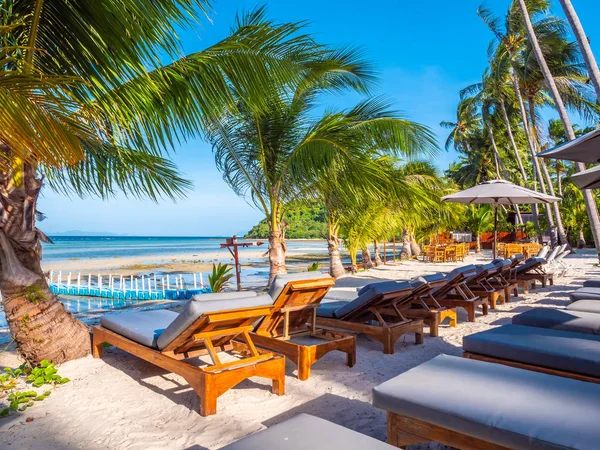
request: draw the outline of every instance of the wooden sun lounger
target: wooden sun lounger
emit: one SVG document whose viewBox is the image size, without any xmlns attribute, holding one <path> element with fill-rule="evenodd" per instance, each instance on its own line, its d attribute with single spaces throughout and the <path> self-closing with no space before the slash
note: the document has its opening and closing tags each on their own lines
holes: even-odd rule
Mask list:
<svg viewBox="0 0 600 450">
<path fill-rule="evenodd" d="M 488 315 L 488 298 L 479 296 L 473 293 L 467 284 L 467 282 L 481 275 L 473 271 L 461 273 L 454 279 L 430 293 L 436 302 L 442 306 L 451 307 L 461 307 L 467 312 L 469 322 L 475 322 L 475 313 L 478 307 L 482 307 L 482 315 Z"/>
<path fill-rule="evenodd" d="M 108 343 L 164 369 L 182 376 L 200 397 L 200 415 L 205 416 L 216 414 L 218 397 L 245 379 L 256 376 L 272 379 L 272 392 L 277 395 L 284 395 L 285 357 L 261 349 L 257 349 L 250 335 L 256 321 L 268 315 L 270 311 L 270 306 L 255 307 L 202 313 L 192 324 L 161 350 L 142 345 L 102 326 L 94 326 L 92 350 L 94 358 L 101 358 L 104 343 Z M 212 363 L 205 367 L 198 367 L 182 360 L 207 354 L 211 357 Z M 234 361 L 222 363 L 217 354 L 221 352 L 229 352 L 240 357 Z M 233 340 L 239 337 L 243 342 Z"/>
<path fill-rule="evenodd" d="M 432 295 L 433 290 L 446 284 L 445 278 L 433 281 L 429 281 L 410 293 L 411 300 L 410 304 L 405 304 L 402 312 L 406 317 L 423 320 L 425 324 L 429 326 L 430 331 L 429 333 L 431 337 L 435 337 L 439 336 L 439 325 L 449 318 L 449 327 L 456 327 L 457 323 L 457 315 L 455 307 L 447 306 L 441 306 Z"/>
<path fill-rule="evenodd" d="M 503 302 L 509 302 L 511 298 L 511 293 L 514 297 L 518 297 L 518 284 L 514 277 L 515 271 L 514 267 L 519 261 L 513 261 L 510 265 L 505 265 L 497 266 L 498 273 L 489 280 L 491 286 L 497 289 L 502 289 L 504 293 L 503 298 Z"/>
<path fill-rule="evenodd" d="M 528 293 L 530 288 L 535 288 L 535 282 L 538 281 L 541 283 L 542 287 L 546 287 L 548 284 L 553 286 L 554 274 L 546 272 L 543 267 L 544 262 L 541 260 L 534 264 L 524 273 L 516 272 L 516 280 L 519 285 L 523 289 L 524 293 Z M 526 260 L 525 264 L 527 264 Z"/>
<path fill-rule="evenodd" d="M 399 298 L 408 303 L 412 300 L 407 294 L 413 291 L 412 287 L 400 287 L 396 290 L 392 290 L 378 293 L 367 303 L 338 318 L 316 317 L 317 326 L 365 334 L 382 343 L 384 354 L 393 354 L 396 341 L 404 334 L 414 332 L 416 344 L 422 344 L 424 340 L 423 331 L 423 321 L 419 319 L 411 319 L 405 316 L 402 311 L 402 305 L 398 304 Z"/>
<path fill-rule="evenodd" d="M 336 350 L 346 353 L 347 366 L 353 367 L 356 360 L 356 337 L 342 332 L 317 328 L 316 310 L 323 298 L 334 283 L 334 278 L 327 277 L 319 279 L 295 280 L 288 281 L 283 290 L 275 301 L 268 316 L 266 316 L 251 334 L 257 345 L 283 354 L 298 366 L 298 379 L 303 380 L 309 379 L 311 366 L 326 354 Z"/>
</svg>

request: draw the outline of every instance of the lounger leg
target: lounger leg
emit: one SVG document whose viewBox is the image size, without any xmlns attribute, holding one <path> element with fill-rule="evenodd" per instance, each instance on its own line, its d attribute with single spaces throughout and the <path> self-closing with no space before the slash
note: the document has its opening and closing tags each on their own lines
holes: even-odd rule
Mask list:
<svg viewBox="0 0 600 450">
<path fill-rule="evenodd" d="M 98 331 L 94 331 L 92 339 L 92 354 L 94 358 L 101 358 L 103 354 L 103 346 L 104 342 L 99 332 Z"/>
<path fill-rule="evenodd" d="M 422 329 L 419 331 L 415 332 L 415 340 L 417 345 L 423 344 L 424 342 L 424 333 Z"/>
<path fill-rule="evenodd" d="M 381 331 L 383 331 L 383 339 L 384 351 L 383 349 L 384 354 L 394 354 L 394 345 L 395 343 L 390 329 L 389 328 L 385 328 Z"/>
<path fill-rule="evenodd" d="M 489 292 L 488 298 L 490 305 L 490 306 L 492 309 L 496 309 L 497 308 L 497 304 L 498 296 L 497 292 L 491 292 L 490 294 Z"/>
<path fill-rule="evenodd" d="M 298 379 L 302 381 L 306 380 L 310 377 L 310 373 L 312 362 L 313 362 L 311 356 L 310 348 L 306 346 L 299 346 L 298 363 Z"/>
<path fill-rule="evenodd" d="M 433 337 L 438 337 L 439 335 L 440 313 L 439 315 L 439 312 L 434 314 L 432 318 L 429 320 L 430 336 Z"/>
<path fill-rule="evenodd" d="M 449 316 L 450 320 L 449 322 L 449 326 L 454 328 L 455 327 L 457 326 L 457 316 L 456 309 L 452 309 L 454 310 L 449 311 Z"/>
<path fill-rule="evenodd" d="M 272 393 L 279 396 L 284 395 L 285 391 L 285 358 L 281 358 L 278 372 L 276 377 L 272 378 Z"/>
<path fill-rule="evenodd" d="M 483 303 L 482 306 L 482 315 L 486 316 L 487 314 L 488 316 L 489 307 L 490 306 L 486 303 Z"/>
<path fill-rule="evenodd" d="M 347 352 L 347 363 L 346 361 L 347 366 L 351 368 L 355 365 L 356 361 L 356 346 L 354 346 L 353 349 Z"/>
<path fill-rule="evenodd" d="M 217 410 L 217 388 L 214 384 L 213 376 L 202 374 L 200 376 L 200 381 L 197 385 L 195 382 L 192 386 L 199 395 L 200 405 L 200 415 L 204 417 L 211 415 L 216 414 Z"/>
<path fill-rule="evenodd" d="M 465 309 L 467 310 L 468 316 L 468 321 L 471 322 L 475 322 L 475 305 L 473 304 L 469 304 Z"/>
</svg>

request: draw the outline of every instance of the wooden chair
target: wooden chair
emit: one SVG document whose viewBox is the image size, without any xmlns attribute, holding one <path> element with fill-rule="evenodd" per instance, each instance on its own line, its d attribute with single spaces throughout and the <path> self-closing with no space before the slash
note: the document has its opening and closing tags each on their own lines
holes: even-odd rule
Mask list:
<svg viewBox="0 0 600 450">
<path fill-rule="evenodd" d="M 419 319 L 410 319 L 403 314 L 403 304 L 398 303 L 408 303 L 412 300 L 408 294 L 414 290 L 408 282 L 385 282 L 368 285 L 363 288 L 364 292 L 351 302 L 338 302 L 324 303 L 317 311 L 317 326 L 365 334 L 382 343 L 384 354 L 394 354 L 394 343 L 405 333 L 414 332 L 416 344 L 423 344 L 423 321 Z"/>
<path fill-rule="evenodd" d="M 439 305 L 447 307 L 461 307 L 467 312 L 469 321 L 474 323 L 476 310 L 481 306 L 483 315 L 488 315 L 488 298 L 475 295 L 466 283 L 475 280 L 484 274 L 478 274 L 475 270 L 475 266 L 467 266 L 460 271 L 456 270 L 447 275 L 446 283 L 431 292 L 432 296 Z"/>
<path fill-rule="evenodd" d="M 428 245 L 424 247 L 424 257 L 425 261 L 430 262 L 435 262 L 435 255 L 436 257 L 435 250 L 435 246 L 429 245 Z"/>
<path fill-rule="evenodd" d="M 446 258 L 446 249 L 443 247 L 436 247 L 435 249 L 435 253 L 434 262 L 445 262 Z"/>
<path fill-rule="evenodd" d="M 517 254 L 523 253 L 523 245 L 521 244 L 506 244 L 505 249 L 505 258 L 510 258 L 512 255 Z"/>
<path fill-rule="evenodd" d="M 281 353 L 298 366 L 298 379 L 303 380 L 309 379 L 311 366 L 326 354 L 332 351 L 338 350 L 347 354 L 347 366 L 353 367 L 356 360 L 356 337 L 342 332 L 317 328 L 316 312 L 320 302 L 334 283 L 334 278 L 328 277 L 319 279 L 295 280 L 288 281 L 271 308 L 270 314 L 263 319 L 251 335 L 255 343 L 262 347 Z"/>
<path fill-rule="evenodd" d="M 455 245 L 451 245 L 445 248 L 445 252 L 444 261 L 449 262 L 456 262 L 457 258 L 456 259 L 457 246 Z"/>
<path fill-rule="evenodd" d="M 250 334 L 258 320 L 270 314 L 271 306 L 268 305 L 201 313 L 196 319 L 170 342 L 161 349 L 141 344 L 101 325 L 95 326 L 93 332 L 92 353 L 95 358 L 101 358 L 104 344 L 108 343 L 164 369 L 182 376 L 200 397 L 200 415 L 205 416 L 215 414 L 217 409 L 217 398 L 242 381 L 255 376 L 272 379 L 272 392 L 277 395 L 284 395 L 285 357 L 268 351 L 256 348 Z M 205 367 L 198 367 L 183 360 L 207 354 L 211 357 L 212 363 Z M 130 320 L 143 320 L 151 317 L 148 313 L 165 313 L 159 310 L 139 313 L 127 313 Z M 219 352 L 228 352 L 239 357 L 235 361 L 221 362 Z"/>
<path fill-rule="evenodd" d="M 447 283 L 446 279 L 440 274 L 421 277 L 425 282 L 410 293 L 411 303 L 409 304 L 404 303 L 403 315 L 410 318 L 423 320 L 425 324 L 429 326 L 430 330 L 430 336 L 435 337 L 439 336 L 439 325 L 449 318 L 449 327 L 456 327 L 457 323 L 457 315 L 455 307 L 441 306 L 432 295 L 433 290 Z"/>
<path fill-rule="evenodd" d="M 546 287 L 548 284 L 553 285 L 554 273 L 546 272 L 544 268 L 545 260 L 543 259 L 531 258 L 521 265 L 516 267 L 516 281 L 521 288 L 523 289 L 524 293 L 528 293 L 530 288 L 535 287 L 535 282 L 538 281 L 541 283 L 542 287 Z"/>
</svg>

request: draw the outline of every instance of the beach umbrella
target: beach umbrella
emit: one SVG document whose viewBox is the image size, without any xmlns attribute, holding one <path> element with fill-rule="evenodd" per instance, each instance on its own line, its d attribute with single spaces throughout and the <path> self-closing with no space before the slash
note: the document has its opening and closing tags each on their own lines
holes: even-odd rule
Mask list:
<svg viewBox="0 0 600 450">
<path fill-rule="evenodd" d="M 488 204 L 492 206 L 494 210 L 494 234 L 493 257 L 496 258 L 497 228 L 498 217 L 497 212 L 498 206 L 502 205 L 535 204 L 543 203 L 543 204 L 559 202 L 560 198 L 551 196 L 541 193 L 516 185 L 505 180 L 490 180 L 481 184 L 459 192 L 440 198 L 444 202 L 453 202 L 465 204 Z"/>
<path fill-rule="evenodd" d="M 600 163 L 600 129 L 596 129 L 577 138 L 553 148 L 549 149 L 537 154 L 538 157 L 551 158 L 556 159 L 573 161 L 587 163 Z"/>
<path fill-rule="evenodd" d="M 592 168 L 579 172 L 570 176 L 571 180 L 581 189 L 593 189 L 600 188 L 600 165 L 599 165 Z"/>
</svg>

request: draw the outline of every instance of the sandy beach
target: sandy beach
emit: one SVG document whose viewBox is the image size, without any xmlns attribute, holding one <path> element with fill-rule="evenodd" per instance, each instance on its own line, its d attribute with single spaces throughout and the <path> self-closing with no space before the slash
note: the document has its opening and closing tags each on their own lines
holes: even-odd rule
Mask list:
<svg viewBox="0 0 600 450">
<path fill-rule="evenodd" d="M 373 387 L 442 353 L 460 356 L 463 336 L 510 322 L 512 316 L 535 306 L 560 308 L 568 304 L 567 292 L 576 288 L 586 279 L 600 277 L 600 270 L 593 255 L 589 253 L 566 257 L 569 269 L 565 276 L 557 279 L 554 286 L 536 289 L 490 311 L 488 316 L 478 315 L 475 323 L 467 323 L 465 311 L 459 310 L 459 324 L 455 329 L 443 324 L 438 338 L 425 337 L 424 345 L 414 345 L 414 335 L 407 335 L 396 344 L 394 355 L 383 355 L 380 344 L 364 336 L 358 336 L 357 365 L 351 369 L 345 365 L 345 356 L 340 353 L 330 353 L 313 366 L 311 378 L 303 383 L 297 379 L 295 366 L 287 363 L 286 394 L 280 397 L 271 394 L 266 379 L 248 379 L 218 399 L 218 414 L 202 418 L 198 413 L 199 402 L 197 396 L 181 378 L 117 349 L 107 349 L 102 360 L 89 357 L 61 365 L 59 373 L 71 379 L 69 383 L 54 390 L 48 399 L 36 404 L 25 412 L 0 419 L 0 447 L 26 449 L 69 449 L 92 448 L 129 449 L 215 449 L 302 412 L 318 416 L 381 440 L 386 440 L 385 413 L 371 406 L 371 391 Z M 461 264 L 434 264 L 413 261 L 395 265 L 383 266 L 355 275 L 338 279 L 335 289 L 349 290 L 373 281 L 386 279 L 403 280 L 418 275 L 450 270 Z M 15 354 L 7 351 L 0 354 L 0 365 L 14 367 L 20 363 Z M 490 259 L 489 252 L 477 256 L 471 255 L 465 263 L 480 263 Z M 439 448 L 433 445 L 412 448 Z"/>
</svg>

